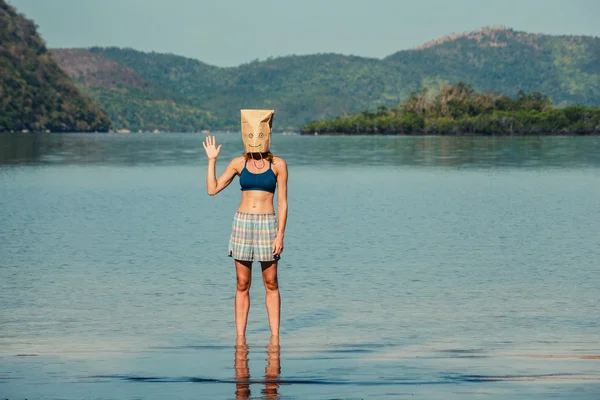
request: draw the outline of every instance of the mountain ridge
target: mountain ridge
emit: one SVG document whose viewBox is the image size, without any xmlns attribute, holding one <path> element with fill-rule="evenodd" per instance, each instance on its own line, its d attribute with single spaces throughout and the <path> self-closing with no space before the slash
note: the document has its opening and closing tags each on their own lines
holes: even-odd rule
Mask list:
<svg viewBox="0 0 600 400">
<path fill-rule="evenodd" d="M 491 26 L 478 29 L 474 31 L 454 33 L 436 38 L 417 46 L 414 48 L 408 50 L 421 50 L 432 47 L 436 45 L 462 38 L 466 38 L 481 41 L 485 35 L 492 36 L 497 33 L 502 32 L 513 32 L 517 34 L 517 36 L 524 34 L 530 37 L 538 37 L 542 34 L 529 33 L 520 31 L 515 31 L 507 26 Z M 503 47 L 506 44 L 496 44 L 493 42 L 487 45 L 493 47 L 498 46 Z"/>
<path fill-rule="evenodd" d="M 438 88 L 458 82 L 467 82 L 480 91 L 490 90 L 513 97 L 520 91 L 538 91 L 548 95 L 558 107 L 574 104 L 600 105 L 600 38 L 588 36 L 532 34 L 503 27 L 486 27 L 472 32 L 448 35 L 425 43 L 417 48 L 397 51 L 381 59 L 333 53 L 285 56 L 251 61 L 235 67 L 212 66 L 199 60 L 170 53 L 143 52 L 129 48 L 105 47 L 90 47 L 88 52 L 101 55 L 132 70 L 156 86 L 185 100 L 189 105 L 208 112 L 215 117 L 213 125 L 200 127 L 206 129 L 237 129 L 239 108 L 276 108 L 276 125 L 281 129 L 296 129 L 308 121 L 325 119 L 366 110 L 374 110 L 381 106 L 394 106 L 422 87 Z"/>
<path fill-rule="evenodd" d="M 337 53 L 333 51 L 319 52 L 307 54 L 289 54 L 245 61 L 233 66 L 220 66 L 208 63 L 199 58 L 170 52 L 145 51 L 136 49 L 129 46 L 93 46 L 81 48 L 59 47 L 49 49 L 53 51 L 57 50 L 60 51 L 64 50 L 117 49 L 131 51 L 148 55 L 164 55 L 177 57 L 200 63 L 208 67 L 218 69 L 235 69 L 249 64 L 262 63 L 282 58 L 293 57 L 307 57 L 328 55 L 375 60 L 381 61 L 397 53 L 402 52 L 420 50 L 462 38 L 466 38 L 473 39 L 478 36 L 487 33 L 510 32 L 517 36 L 523 35 L 540 38 L 545 36 L 564 39 L 570 38 L 575 39 L 580 39 L 584 38 L 600 40 L 600 36 L 590 35 L 558 34 L 537 33 L 517 30 L 513 28 L 503 25 L 497 25 L 495 26 L 485 26 L 472 31 L 455 32 L 437 37 L 410 48 L 400 49 L 381 57 L 365 56 L 354 54 Z"/>
</svg>

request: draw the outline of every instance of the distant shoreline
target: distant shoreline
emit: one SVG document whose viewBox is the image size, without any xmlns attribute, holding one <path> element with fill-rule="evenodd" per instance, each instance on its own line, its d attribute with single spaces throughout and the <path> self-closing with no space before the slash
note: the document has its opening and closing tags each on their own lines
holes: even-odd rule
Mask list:
<svg viewBox="0 0 600 400">
<path fill-rule="evenodd" d="M 469 137 L 526 137 L 565 136 L 600 136 L 600 131 L 596 132 L 585 133 L 569 132 L 559 132 L 537 133 L 484 133 L 470 132 L 448 133 L 423 132 L 399 133 L 368 133 L 360 132 L 356 133 L 352 132 L 300 132 L 300 135 L 307 136 L 446 136 Z"/>
</svg>

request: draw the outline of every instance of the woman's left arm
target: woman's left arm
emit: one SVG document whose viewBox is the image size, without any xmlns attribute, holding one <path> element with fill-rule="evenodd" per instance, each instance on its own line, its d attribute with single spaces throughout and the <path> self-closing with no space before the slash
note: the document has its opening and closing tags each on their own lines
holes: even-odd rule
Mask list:
<svg viewBox="0 0 600 400">
<path fill-rule="evenodd" d="M 276 163 L 277 173 L 277 193 L 278 225 L 278 229 L 276 238 L 273 244 L 273 255 L 279 255 L 283 250 L 284 235 L 287 219 L 288 204 L 287 201 L 287 186 L 288 174 L 287 165 L 285 161 L 277 157 Z"/>
</svg>

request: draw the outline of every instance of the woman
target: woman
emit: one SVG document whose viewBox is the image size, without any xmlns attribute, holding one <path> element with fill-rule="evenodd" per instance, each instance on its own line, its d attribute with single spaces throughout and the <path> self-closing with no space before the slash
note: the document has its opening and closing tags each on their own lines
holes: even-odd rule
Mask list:
<svg viewBox="0 0 600 400">
<path fill-rule="evenodd" d="M 279 337 L 280 315 L 280 298 L 277 275 L 277 263 L 283 250 L 284 234 L 287 218 L 287 165 L 284 160 L 270 153 L 270 137 L 272 125 L 273 110 L 241 110 L 242 124 L 242 136 L 245 148 L 245 153 L 231 161 L 221 176 L 217 180 L 215 172 L 216 161 L 222 145 L 216 146 L 214 136 L 208 136 L 203 144 L 208 158 L 208 166 L 206 183 L 208 195 L 215 195 L 228 186 L 236 175 L 240 177 L 240 184 L 242 192 L 241 201 L 234 218 L 229 247 L 229 255 L 234 258 L 237 278 L 237 288 L 234 305 L 237 337 L 245 336 L 250 301 L 249 296 L 252 262 L 257 261 L 261 263 L 263 281 L 266 291 L 266 307 L 272 336 Z M 275 189 L 277 189 L 277 218 L 274 209 L 273 202 Z"/>
</svg>

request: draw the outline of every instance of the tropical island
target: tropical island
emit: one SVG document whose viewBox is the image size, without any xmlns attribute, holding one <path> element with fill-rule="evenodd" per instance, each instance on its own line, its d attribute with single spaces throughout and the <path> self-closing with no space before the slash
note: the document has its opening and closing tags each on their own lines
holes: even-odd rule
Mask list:
<svg viewBox="0 0 600 400">
<path fill-rule="evenodd" d="M 460 82 L 454 85 L 444 86 L 434 95 L 427 87 L 412 93 L 406 101 L 393 108 L 379 107 L 376 112 L 364 111 L 360 113 L 340 116 L 336 118 L 307 123 L 301 129 L 301 134 L 351 134 L 444 135 L 600 135 L 600 108 L 575 105 L 559 108 L 554 107 L 549 97 L 537 92 L 524 93 L 520 90 L 515 98 L 493 92 L 477 93 L 471 85 Z"/>
</svg>

